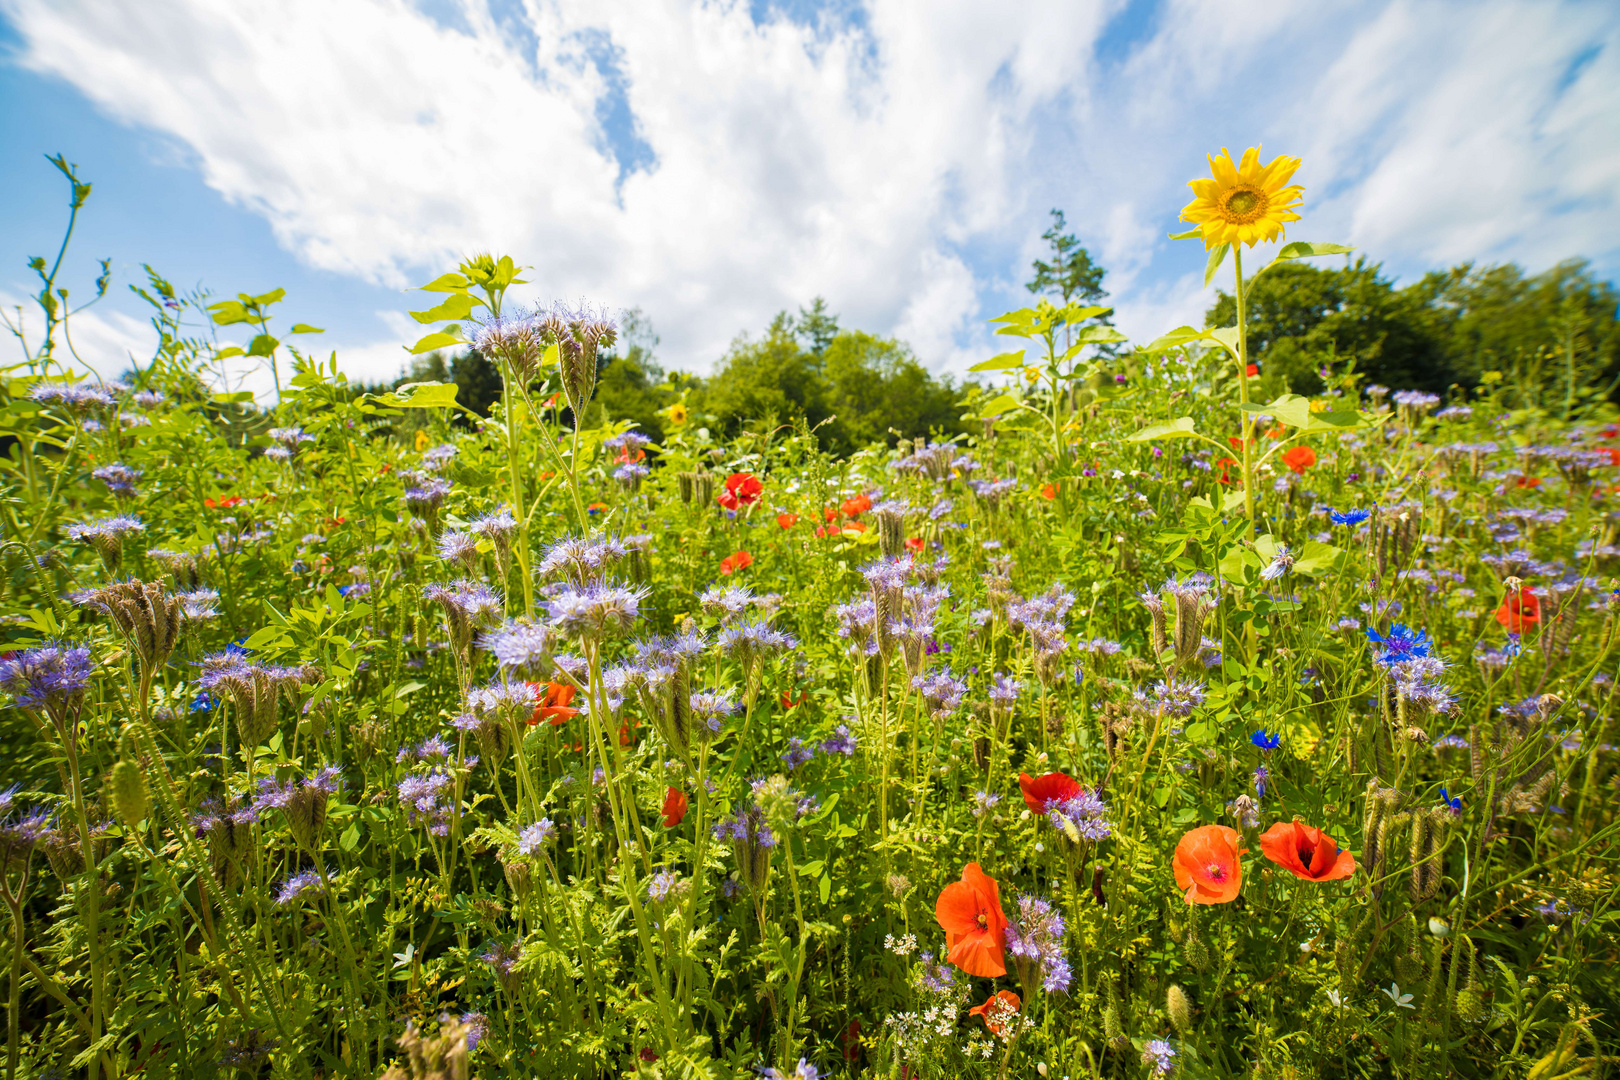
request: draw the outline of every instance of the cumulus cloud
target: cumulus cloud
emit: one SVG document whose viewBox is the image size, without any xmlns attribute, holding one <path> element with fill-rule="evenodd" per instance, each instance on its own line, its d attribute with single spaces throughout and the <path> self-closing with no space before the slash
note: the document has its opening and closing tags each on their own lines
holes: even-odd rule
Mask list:
<svg viewBox="0 0 1620 1080">
<path fill-rule="evenodd" d="M 565 0 L 456 0 L 431 15 L 403 0 L 293 0 L 262 6 L 219 0 L 0 0 L 24 43 L 20 63 L 70 82 L 111 115 L 180 140 L 212 188 L 269 221 L 279 242 L 311 265 L 397 288 L 427 279 L 476 249 L 505 250 L 532 267 L 529 299 L 582 295 L 649 313 L 673 365 L 704 369 L 735 335 L 821 294 L 849 325 L 904 335 L 931 366 L 959 370 L 994 349 L 983 320 L 1030 298 L 1020 285 L 1053 205 L 1104 261 L 1124 331 L 1145 338 L 1202 312 L 1200 245 L 1165 241 L 1205 151 L 1253 144 L 1306 155 L 1307 239 L 1351 239 L 1406 273 L 1469 256 L 1524 259 L 1536 267 L 1583 249 L 1611 268 L 1620 254 L 1612 226 L 1620 190 L 1619 15 L 1599 4 L 1168 0 L 1155 8 L 1104 0 L 988 5 L 967 0 L 878 0 L 806 21 L 756 14 L 744 0 L 645 0 L 631 5 Z M 342 354 L 373 372 L 400 365 L 394 339 Z"/>
</svg>

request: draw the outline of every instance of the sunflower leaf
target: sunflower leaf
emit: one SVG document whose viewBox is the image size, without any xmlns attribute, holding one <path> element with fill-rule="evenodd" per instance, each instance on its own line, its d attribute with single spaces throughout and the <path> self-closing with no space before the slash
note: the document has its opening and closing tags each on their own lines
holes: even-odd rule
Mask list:
<svg viewBox="0 0 1620 1080">
<path fill-rule="evenodd" d="M 1192 417 L 1188 416 L 1165 423 L 1153 425 L 1142 429 L 1127 437 L 1126 441 L 1137 442 L 1163 438 L 1191 438 L 1196 436 L 1195 423 Z"/>
<path fill-rule="evenodd" d="M 1284 245 L 1276 254 L 1273 261 L 1277 262 L 1304 257 L 1349 253 L 1355 249 L 1351 246 L 1334 243 L 1317 243 L 1301 241 L 1295 241 Z"/>
<path fill-rule="evenodd" d="M 969 372 L 1009 370 L 1023 366 L 1024 349 L 1018 351 L 1000 354 L 989 360 L 983 361 L 970 367 Z"/>
<path fill-rule="evenodd" d="M 1210 252 L 1206 265 L 1204 276 L 1204 287 L 1208 287 L 1216 273 L 1224 261 L 1230 249 L 1230 244 L 1224 244 Z"/>
</svg>

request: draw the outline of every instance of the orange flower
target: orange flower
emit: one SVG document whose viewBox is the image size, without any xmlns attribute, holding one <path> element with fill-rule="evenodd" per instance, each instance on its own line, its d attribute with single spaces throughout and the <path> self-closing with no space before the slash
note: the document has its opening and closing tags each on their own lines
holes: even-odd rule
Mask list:
<svg viewBox="0 0 1620 1080">
<path fill-rule="evenodd" d="M 737 510 L 745 506 L 750 506 L 757 502 L 762 491 L 762 482 L 751 473 L 739 472 L 728 476 L 724 483 L 725 490 L 716 497 L 720 506 L 728 510 Z"/>
<path fill-rule="evenodd" d="M 1240 451 L 1244 448 L 1245 440 L 1238 436 L 1228 436 L 1229 445 L 1235 450 Z M 1248 441 L 1252 442 L 1252 439 Z"/>
<path fill-rule="evenodd" d="M 861 513 L 871 509 L 872 503 L 868 495 L 863 492 L 843 502 L 840 508 L 845 517 L 856 517 Z"/>
<path fill-rule="evenodd" d="M 807 698 L 807 693 L 802 692 L 797 699 L 793 698 L 791 690 L 783 690 L 779 696 L 779 703 L 784 710 L 792 709 L 803 703 Z"/>
<path fill-rule="evenodd" d="M 1616 466 L 1620 466 L 1620 448 L 1608 447 L 1610 448 L 1599 448 L 1609 456 L 1612 465 Z"/>
<path fill-rule="evenodd" d="M 905 546 L 910 550 L 917 553 L 923 552 L 925 545 L 924 539 L 920 537 L 911 537 L 906 539 Z"/>
<path fill-rule="evenodd" d="M 828 523 L 832 523 L 836 521 L 839 515 L 837 507 L 828 506 L 823 509 L 824 520 Z"/>
<path fill-rule="evenodd" d="M 212 509 L 231 508 L 240 505 L 247 500 L 239 496 L 230 496 L 216 500 L 210 497 L 204 499 L 204 504 L 206 508 Z"/>
<path fill-rule="evenodd" d="M 1005 976 L 1004 934 L 1008 921 L 1001 907 L 998 884 L 983 872 L 978 863 L 972 862 L 964 867 L 960 881 L 946 886 L 936 901 L 936 919 L 946 933 L 947 960 L 970 975 L 992 977 Z"/>
<path fill-rule="evenodd" d="M 571 702 L 577 692 L 577 688 L 570 684 L 533 682 L 529 684 L 536 698 L 536 704 L 529 722 L 532 726 L 546 719 L 555 727 L 559 727 L 569 719 L 579 714 L 579 709 L 570 707 Z"/>
<path fill-rule="evenodd" d="M 1025 802 L 1033 814 L 1044 815 L 1050 803 L 1067 801 L 1083 791 L 1082 785 L 1064 773 L 1052 772 L 1034 778 L 1022 772 L 1019 777 L 1019 785 Z"/>
<path fill-rule="evenodd" d="M 678 827 L 688 811 L 689 801 L 688 796 L 678 788 L 668 787 L 662 807 L 662 818 L 665 826 L 671 828 Z"/>
<path fill-rule="evenodd" d="M 1539 487 L 1543 482 L 1540 478 L 1532 477 L 1525 475 L 1519 475 L 1515 481 L 1515 485 L 1520 488 L 1529 489 Z"/>
<path fill-rule="evenodd" d="M 720 572 L 725 576 L 752 565 L 754 559 L 751 554 L 745 551 L 739 550 L 732 555 L 725 557 L 720 564 Z"/>
<path fill-rule="evenodd" d="M 1225 826 L 1209 825 L 1193 829 L 1184 835 L 1178 843 L 1173 859 L 1173 870 L 1178 887 L 1183 889 L 1187 902 L 1197 904 L 1229 903 L 1237 897 L 1241 887 L 1241 855 L 1248 851 L 1239 847 L 1241 838 L 1235 830 Z"/>
<path fill-rule="evenodd" d="M 593 502 L 587 506 L 587 512 L 589 516 L 594 516 L 609 509 L 606 504 L 599 502 Z"/>
<path fill-rule="evenodd" d="M 1350 852 L 1340 850 L 1336 841 L 1318 828 L 1306 826 L 1296 819 L 1292 822 L 1275 824 L 1260 837 L 1261 849 L 1266 858 L 1304 881 L 1331 881 L 1350 877 L 1355 873 L 1356 861 Z"/>
<path fill-rule="evenodd" d="M 1295 446 L 1284 452 L 1281 456 L 1281 461 L 1292 471 L 1297 474 L 1302 474 L 1317 463 L 1317 456 L 1312 448 L 1305 446 Z"/>
<path fill-rule="evenodd" d="M 1239 465 L 1238 461 L 1229 457 L 1223 457 L 1214 461 L 1214 468 L 1219 470 L 1216 478 L 1218 483 L 1225 485 L 1232 483 L 1228 470 Z"/>
<path fill-rule="evenodd" d="M 1017 994 L 1009 990 L 1002 990 L 990 996 L 984 1003 L 969 1010 L 969 1015 L 982 1017 L 988 1030 L 995 1036 L 1001 1036 L 1005 1021 L 1021 1010 L 1021 1000 Z"/>
<path fill-rule="evenodd" d="M 1522 633 L 1525 626 L 1533 626 L 1539 623 L 1540 609 L 1539 600 L 1533 592 L 1525 587 L 1507 594 L 1495 614 L 1496 620 L 1511 633 L 1518 634 Z"/>
<path fill-rule="evenodd" d="M 1042 488 L 1040 492 L 1041 497 L 1050 500 L 1054 500 L 1057 495 L 1057 488 L 1055 484 L 1049 483 Z"/>
<path fill-rule="evenodd" d="M 797 524 L 799 517 L 796 513 L 785 512 L 778 514 L 776 520 L 780 528 L 784 530 L 790 529 Z"/>
<path fill-rule="evenodd" d="M 1250 377 L 1256 377 L 1259 372 L 1258 365 L 1254 363 L 1247 364 L 1246 374 Z"/>
</svg>

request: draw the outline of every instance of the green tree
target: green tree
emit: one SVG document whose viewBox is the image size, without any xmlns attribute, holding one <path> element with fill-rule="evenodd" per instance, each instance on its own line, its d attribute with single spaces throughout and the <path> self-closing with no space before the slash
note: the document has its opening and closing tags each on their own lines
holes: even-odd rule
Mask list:
<svg viewBox="0 0 1620 1080">
<path fill-rule="evenodd" d="M 1571 258 L 1536 276 L 1527 276 L 1514 264 L 1477 268 L 1472 262 L 1428 275 L 1412 289 L 1427 297 L 1442 333 L 1447 362 L 1461 383 L 1477 384 L 1487 372 L 1502 372 L 1524 400 L 1568 413 L 1585 388 L 1607 397 L 1620 374 L 1620 295 L 1611 283 L 1594 278 L 1585 260 Z"/>
<path fill-rule="evenodd" d="M 1061 296 L 1064 305 L 1076 300 L 1092 305 L 1109 294 L 1101 287 L 1107 271 L 1094 261 L 1088 251 L 1073 234 L 1064 231 L 1067 227 L 1064 212 L 1055 208 L 1049 212 L 1053 223 L 1042 236 L 1052 250 L 1050 260 L 1037 259 L 1032 263 L 1036 274 L 1025 286 L 1031 294 Z"/>
<path fill-rule="evenodd" d="M 1361 258 L 1340 269 L 1321 269 L 1298 262 L 1284 263 L 1256 279 L 1248 291 L 1248 337 L 1251 360 L 1259 365 L 1268 392 L 1318 393 L 1325 387 L 1318 373 L 1324 367 L 1343 369 L 1348 364 L 1369 381 L 1395 387 L 1443 391 L 1454 379 L 1435 314 L 1422 291 L 1397 290 L 1378 265 Z M 1235 320 L 1235 299 L 1223 289 L 1206 315 L 1206 326 L 1230 326 Z"/>
<path fill-rule="evenodd" d="M 837 317 L 829 313 L 824 298 L 817 296 L 808 309 L 801 307 L 795 327 L 795 335 L 808 343 L 809 350 L 817 356 L 823 356 L 840 331 Z"/>
</svg>

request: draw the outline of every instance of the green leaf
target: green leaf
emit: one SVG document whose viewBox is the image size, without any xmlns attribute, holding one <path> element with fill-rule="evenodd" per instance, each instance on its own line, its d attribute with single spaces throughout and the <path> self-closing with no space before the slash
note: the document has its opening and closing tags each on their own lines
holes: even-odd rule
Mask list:
<svg viewBox="0 0 1620 1080">
<path fill-rule="evenodd" d="M 406 384 L 391 392 L 371 397 L 380 404 L 397 408 L 438 408 L 455 406 L 458 387 L 452 383 L 423 382 Z"/>
<path fill-rule="evenodd" d="M 1284 245 L 1274 256 L 1274 262 L 1305 257 L 1349 253 L 1355 249 L 1351 246 L 1334 243 L 1318 243 L 1295 241 Z"/>
<path fill-rule="evenodd" d="M 1188 416 L 1165 423 L 1153 425 L 1138 431 L 1127 437 L 1126 441 L 1134 442 L 1147 441 L 1163 438 L 1190 438 L 1196 436 L 1195 423 L 1192 417 Z"/>
<path fill-rule="evenodd" d="M 237 392 L 216 392 L 211 395 L 211 400 L 217 403 L 226 404 L 235 404 L 251 402 L 254 398 L 254 394 L 250 391 L 239 391 Z"/>
<path fill-rule="evenodd" d="M 358 819 L 350 824 L 340 837 L 340 848 L 348 853 L 354 851 L 358 845 L 361 834 Z"/>
<path fill-rule="evenodd" d="M 1331 430 L 1343 430 L 1360 426 L 1364 420 L 1357 412 L 1311 412 L 1309 399 L 1295 394 L 1283 394 L 1269 404 L 1251 404 L 1241 407 L 1251 415 L 1265 415 L 1273 417 L 1286 425 L 1306 431 Z"/>
<path fill-rule="evenodd" d="M 825 874 L 819 879 L 818 888 L 820 900 L 823 905 L 827 904 L 830 900 L 831 884 L 831 880 L 830 876 Z"/>
<path fill-rule="evenodd" d="M 466 340 L 457 328 L 456 332 L 443 332 L 427 335 L 408 348 L 411 355 L 416 355 L 460 344 L 464 344 Z"/>
<path fill-rule="evenodd" d="M 1000 354 L 991 359 L 979 363 L 969 368 L 971 372 L 1008 370 L 1023 367 L 1024 349 L 1019 351 Z"/>
<path fill-rule="evenodd" d="M 1205 288 L 1209 286 L 1214 276 L 1224 261 L 1230 249 L 1230 244 L 1224 244 L 1210 251 L 1206 264 L 1203 283 Z"/>
<path fill-rule="evenodd" d="M 252 303 L 262 307 L 278 302 L 284 298 L 287 291 L 283 288 L 278 288 L 268 293 L 251 298 Z"/>
<path fill-rule="evenodd" d="M 449 297 L 436 307 L 423 311 L 410 311 L 410 316 L 420 324 L 427 324 L 458 320 L 468 318 L 476 301 L 470 294 L 458 293 Z"/>
<path fill-rule="evenodd" d="M 1016 409 L 1020 406 L 1020 399 L 1009 394 L 1001 394 L 984 404 L 979 415 L 980 419 L 990 419 Z"/>
<path fill-rule="evenodd" d="M 279 340 L 268 334 L 261 333 L 252 339 L 247 350 L 247 356 L 270 357 L 279 344 Z"/>
<path fill-rule="evenodd" d="M 256 650 L 261 649 L 272 643 L 282 641 L 286 636 L 286 632 L 281 626 L 266 626 L 253 633 L 243 644 L 248 650 Z"/>
<path fill-rule="evenodd" d="M 295 323 L 293 327 L 288 332 L 293 334 L 308 333 L 324 333 L 324 328 L 318 328 L 306 323 Z"/>
<path fill-rule="evenodd" d="M 1201 229 L 1195 228 L 1185 232 L 1173 234 L 1168 234 L 1168 238 L 1174 240 L 1190 239 L 1199 237 L 1201 234 Z"/>
<path fill-rule="evenodd" d="M 451 293 L 463 291 L 469 288 L 470 284 L 465 277 L 457 273 L 447 273 L 420 287 L 420 291 Z"/>
<path fill-rule="evenodd" d="M 1218 341 L 1210 330 L 1199 329 L 1189 326 L 1181 326 L 1168 332 L 1151 342 L 1144 351 L 1150 353 L 1162 351 L 1200 341 Z"/>
<path fill-rule="evenodd" d="M 1100 325 L 1092 325 L 1080 329 L 1074 336 L 1074 343 L 1112 343 L 1128 341 L 1128 337 L 1112 326 Z"/>
<path fill-rule="evenodd" d="M 212 320 L 219 325 L 229 325 L 248 321 L 251 317 L 244 305 L 238 301 L 222 301 L 208 306 Z"/>
<path fill-rule="evenodd" d="M 1234 327 L 1217 328 L 1209 331 L 1209 337 L 1227 349 L 1234 359 L 1238 357 L 1238 329 Z"/>
</svg>

